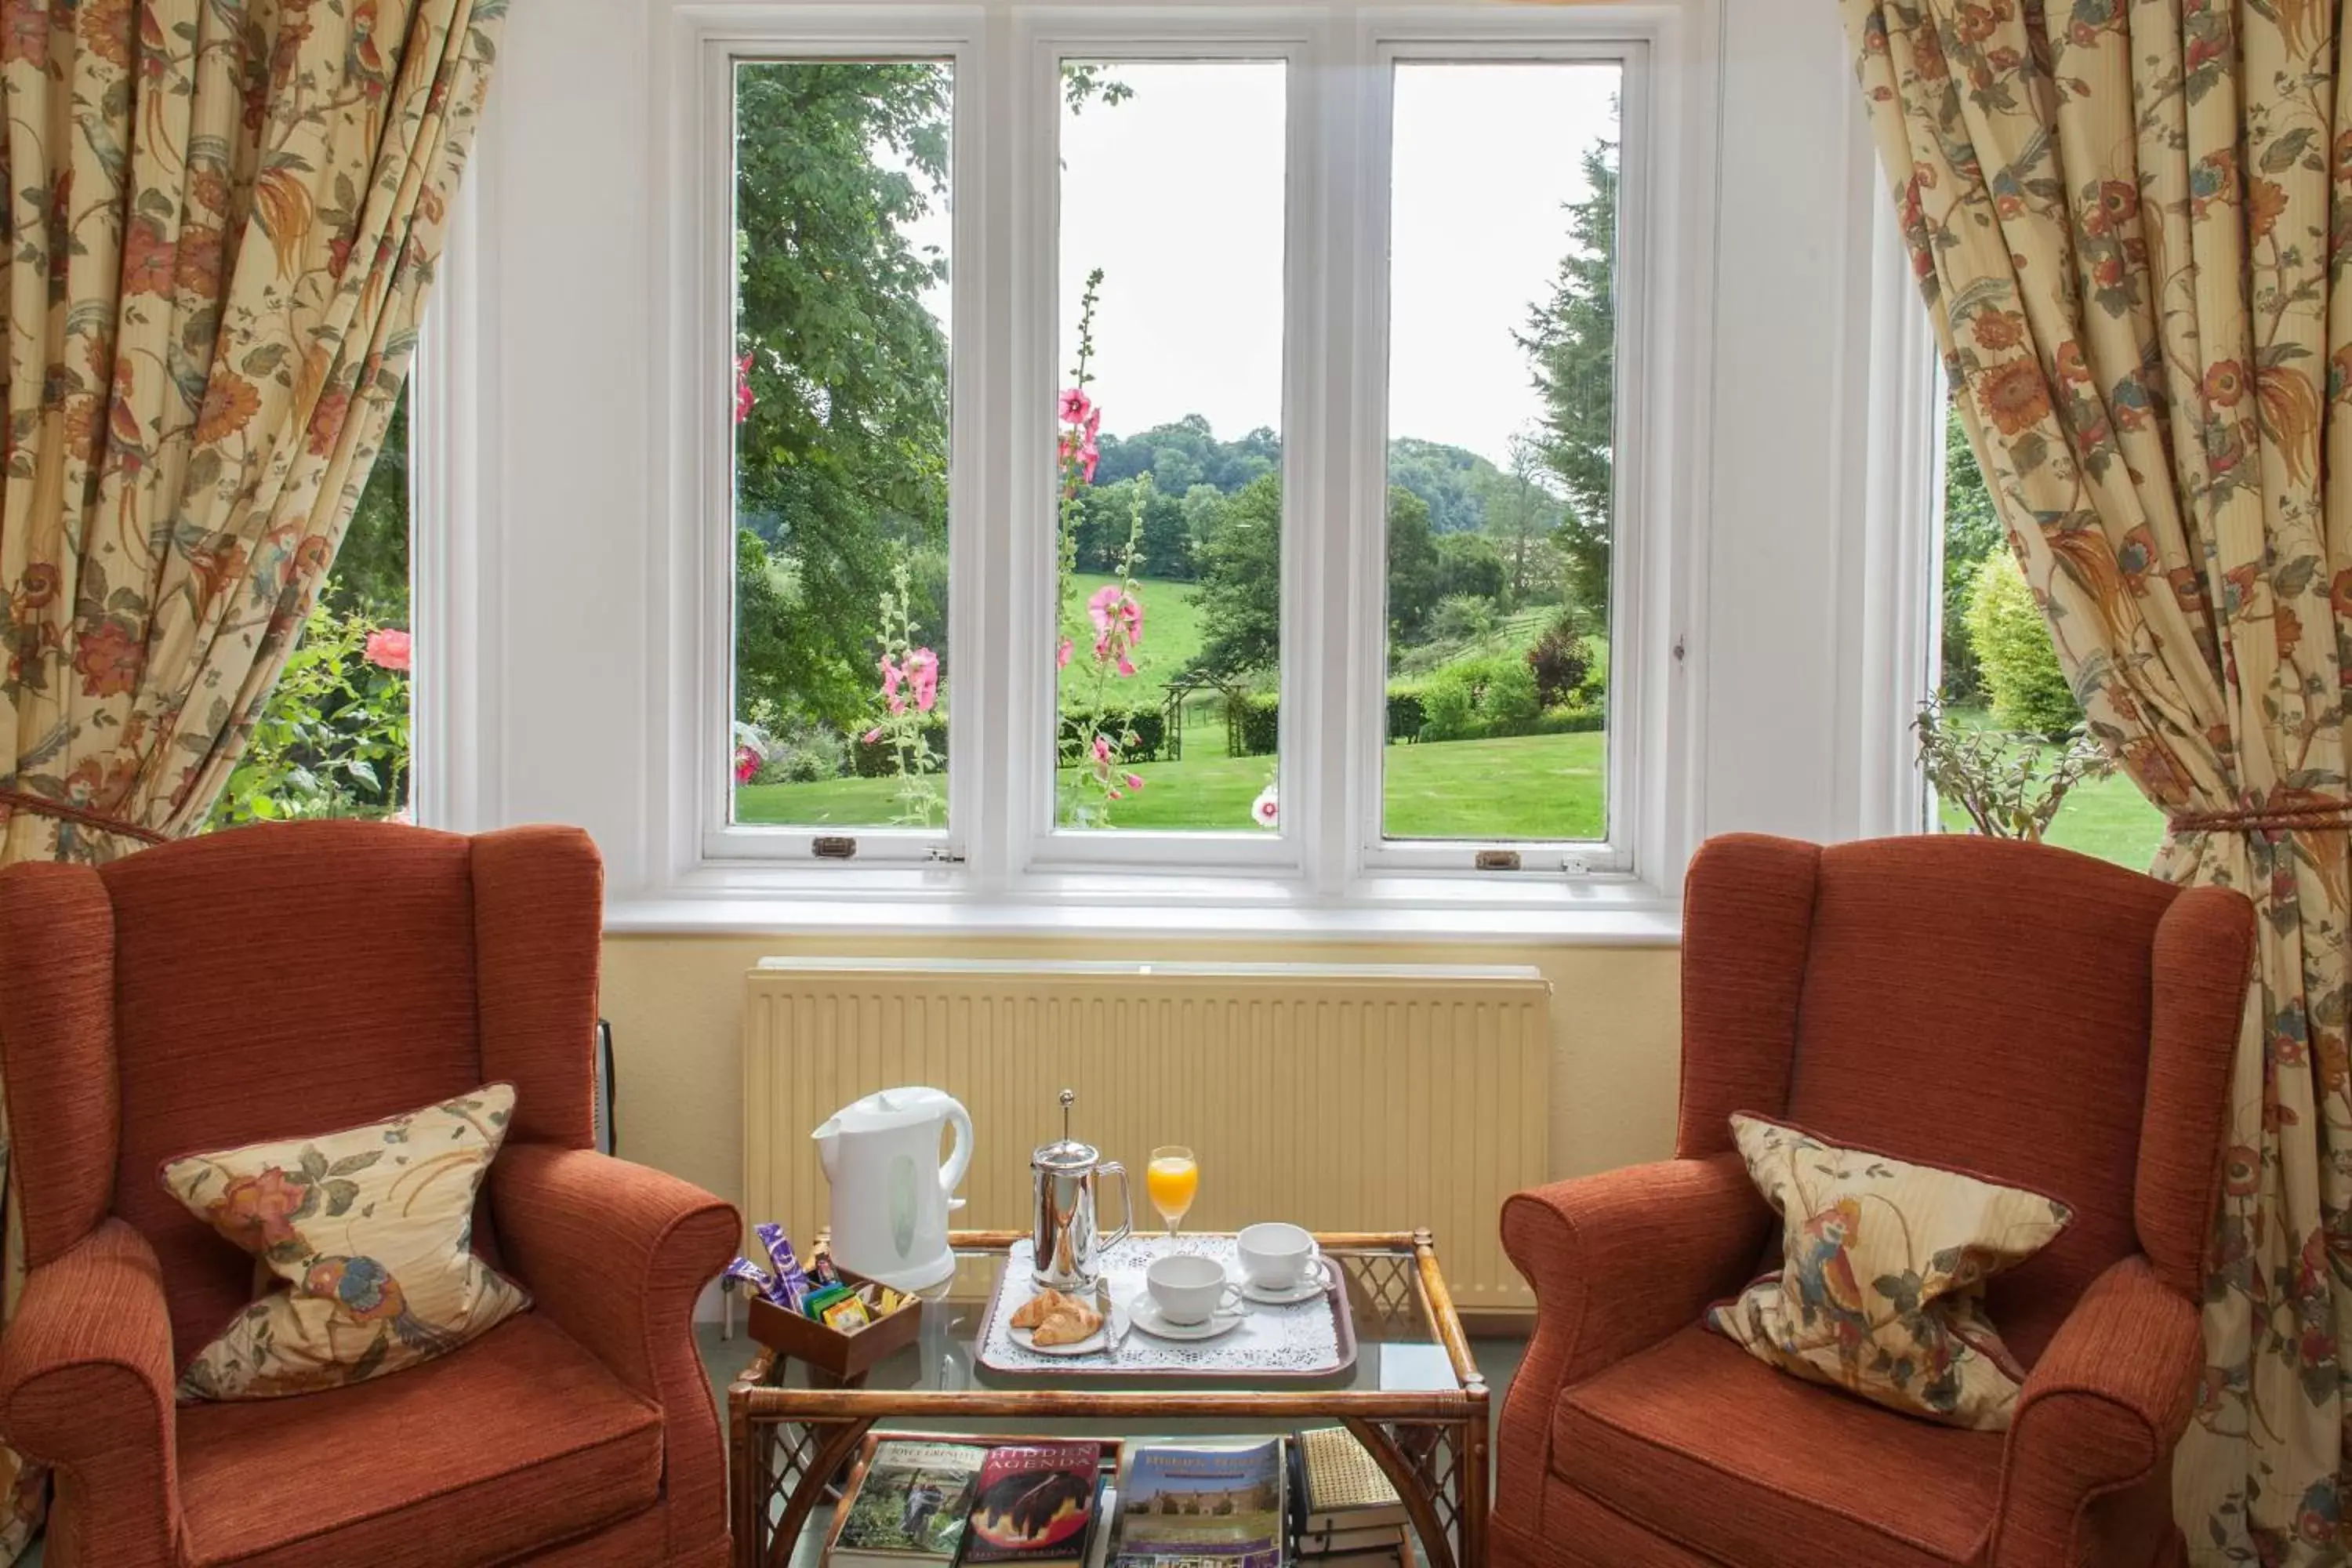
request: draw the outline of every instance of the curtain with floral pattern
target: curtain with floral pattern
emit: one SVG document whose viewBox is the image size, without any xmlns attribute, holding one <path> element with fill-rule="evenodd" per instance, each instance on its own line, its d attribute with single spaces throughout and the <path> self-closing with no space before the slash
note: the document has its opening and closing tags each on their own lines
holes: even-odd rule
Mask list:
<svg viewBox="0 0 2352 1568">
<path fill-rule="evenodd" d="M 269 692 L 356 503 L 400 393 L 449 209 L 484 100 L 507 0 L 0 0 L 0 182 L 5 188 L 7 331 L 0 504 L 0 859 L 105 859 L 199 827 Z M 37 1515 L 40 1484 L 1 1463 L 0 1562 L 15 1554 Z"/>
<path fill-rule="evenodd" d="M 2173 823 L 2156 874 L 2246 891 L 2260 910 L 2261 953 L 2232 1088 L 2233 1131 L 2207 1289 L 2207 1373 L 2175 1473 L 2176 1511 L 2200 1563 L 2341 1564 L 2347 1393 L 2341 1349 L 2352 1299 L 2352 1058 L 2347 1058 L 2347 906 L 2352 904 L 2345 704 L 2352 658 L 2352 61 L 2340 4 L 2326 0 L 1841 0 L 1884 163 L 1973 444 L 2091 726 Z"/>
</svg>

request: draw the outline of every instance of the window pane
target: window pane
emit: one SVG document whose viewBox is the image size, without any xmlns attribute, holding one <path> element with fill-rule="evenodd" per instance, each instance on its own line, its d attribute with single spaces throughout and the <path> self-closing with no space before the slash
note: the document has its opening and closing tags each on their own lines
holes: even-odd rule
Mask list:
<svg viewBox="0 0 2352 1568">
<path fill-rule="evenodd" d="M 1391 838 L 1597 840 L 1605 837 L 1611 552 L 1614 515 L 1615 271 L 1619 67 L 1587 63 L 1400 63 L 1394 78 L 1387 532 L 1390 679 L 1382 831 Z"/>
<path fill-rule="evenodd" d="M 729 753 L 738 823 L 840 827 L 945 826 L 950 676 L 948 606 L 951 66 L 933 61 L 747 62 L 736 75 L 735 560 L 734 728 Z"/>
<path fill-rule="evenodd" d="M 1059 659 L 1059 821 L 1066 828 L 1253 832 L 1255 802 L 1271 800 L 1277 754 L 1284 323 L 1286 66 L 1280 61 L 1067 63 L 1061 129 L 1060 268 L 1062 385 L 1058 428 L 1061 625 L 1038 637 Z"/>
<path fill-rule="evenodd" d="M 405 819 L 409 816 L 411 716 L 409 391 L 404 389 L 336 556 L 299 637 L 206 825 L 208 830 L 263 821 L 316 818 Z"/>
<path fill-rule="evenodd" d="M 1973 832 L 1978 811 L 1999 822 L 2016 805 L 2032 813 L 2075 768 L 2088 763 L 2090 775 L 2068 783 L 2045 835 L 2047 842 L 2144 871 L 2152 864 L 2164 835 L 2164 816 L 2121 772 L 2105 772 L 2103 751 L 2085 740 L 2071 766 L 2066 761 L 2083 716 L 2059 663 L 2043 616 L 2017 565 L 1961 421 L 1954 410 L 1947 422 L 1940 637 L 1941 701 L 1923 719 L 1922 734 L 1941 825 L 1948 832 Z M 2021 758 L 2030 763 L 2022 775 L 2014 770 Z"/>
</svg>

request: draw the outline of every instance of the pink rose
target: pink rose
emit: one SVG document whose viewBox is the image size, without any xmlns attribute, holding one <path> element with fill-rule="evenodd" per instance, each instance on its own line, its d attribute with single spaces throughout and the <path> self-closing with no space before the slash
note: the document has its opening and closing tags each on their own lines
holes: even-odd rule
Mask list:
<svg viewBox="0 0 2352 1568">
<path fill-rule="evenodd" d="M 368 662 L 386 670 L 404 673 L 411 670 L 412 654 L 412 637 L 406 630 L 390 628 L 371 632 L 364 646 L 363 656 Z"/>
</svg>

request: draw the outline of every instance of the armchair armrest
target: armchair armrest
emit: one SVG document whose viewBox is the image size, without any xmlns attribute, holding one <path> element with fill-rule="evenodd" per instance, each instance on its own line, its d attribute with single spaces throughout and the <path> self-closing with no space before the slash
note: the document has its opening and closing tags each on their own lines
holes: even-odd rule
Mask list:
<svg viewBox="0 0 2352 1568">
<path fill-rule="evenodd" d="M 2020 1396 L 2006 1446 L 2000 1500 L 1990 1561 L 1997 1568 L 2010 1565 L 2150 1560 L 2172 1526 L 2168 1478 L 2171 1455 L 2190 1419 L 2204 1354 L 2197 1304 L 2159 1282 L 2147 1258 L 2136 1255 L 2110 1266 L 2085 1291 L 2029 1375 Z"/>
<path fill-rule="evenodd" d="M 1501 1220 L 1504 1247 L 1538 1295 L 1538 1327 L 1503 1410 L 1497 1497 L 1532 1507 L 1539 1500 L 1549 1460 L 1553 1410 L 1563 1389 L 1698 1321 L 1707 1303 L 1736 1291 L 1754 1271 L 1773 1218 L 1737 1153 L 1638 1166 L 1520 1194 L 1507 1201 Z"/>
<path fill-rule="evenodd" d="M 176 1562 L 175 1386 L 171 1331 L 157 1258 L 146 1238 L 121 1220 L 110 1219 L 29 1275 L 16 1313 L 0 1340 L 0 1436 L 26 1457 L 56 1467 L 60 1496 L 51 1531 L 72 1539 L 58 1554 L 69 1560 L 133 1568 L 166 1568 Z"/>
<path fill-rule="evenodd" d="M 700 1291 L 724 1267 L 741 1237 L 741 1221 L 733 1207 L 684 1181 L 641 1165 L 582 1150 L 526 1143 L 507 1147 L 491 1168 L 490 1187 L 499 1242 L 508 1263 L 533 1293 L 536 1308 L 579 1341 L 629 1389 L 663 1411 L 665 1479 L 672 1552 L 697 1551 L 725 1536 L 725 1468 L 717 1411 L 692 1336 L 692 1315 Z"/>
</svg>

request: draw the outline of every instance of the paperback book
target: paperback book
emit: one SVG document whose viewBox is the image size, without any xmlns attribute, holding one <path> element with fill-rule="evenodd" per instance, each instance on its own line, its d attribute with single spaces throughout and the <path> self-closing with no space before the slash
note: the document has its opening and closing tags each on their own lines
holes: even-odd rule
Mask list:
<svg viewBox="0 0 2352 1568">
<path fill-rule="evenodd" d="M 988 1449 L 976 1445 L 894 1439 L 878 1443 L 845 1516 L 830 1553 L 830 1562 L 846 1568 L 942 1568 L 957 1560 Z"/>
<path fill-rule="evenodd" d="M 1129 1449 L 1119 1484 L 1120 1535 L 1116 1550 L 1119 1568 L 1281 1568 L 1285 1554 L 1286 1489 L 1282 1440 L 1246 1445 L 1143 1445 Z"/>
<path fill-rule="evenodd" d="M 980 1470 L 962 1562 L 973 1565 L 1016 1565 L 1020 1568 L 1086 1568 L 1101 1484 L 1101 1446 L 1091 1442 L 1001 1446 L 989 1450 Z"/>
</svg>

